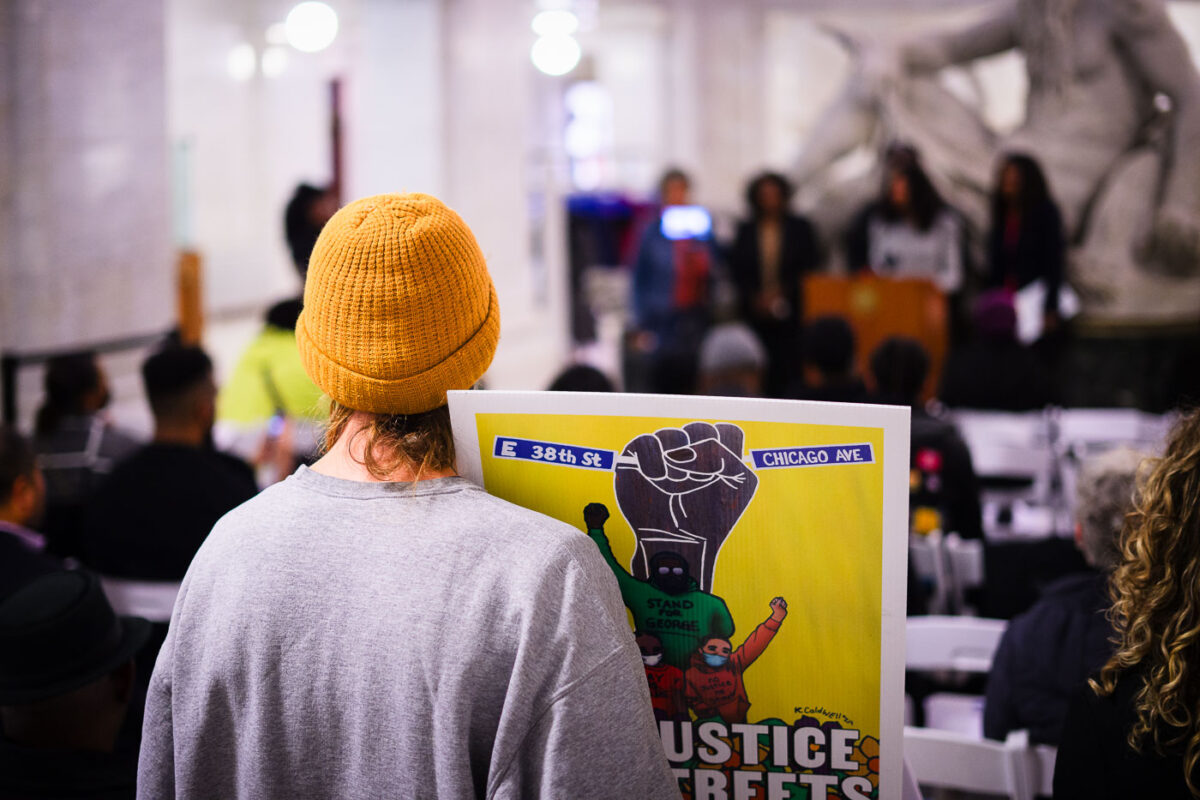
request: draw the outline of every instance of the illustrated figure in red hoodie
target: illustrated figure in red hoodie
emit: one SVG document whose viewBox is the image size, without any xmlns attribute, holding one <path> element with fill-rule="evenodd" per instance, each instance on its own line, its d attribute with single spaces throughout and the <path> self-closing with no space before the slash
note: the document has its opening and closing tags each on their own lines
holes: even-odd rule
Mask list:
<svg viewBox="0 0 1200 800">
<path fill-rule="evenodd" d="M 684 674 L 682 670 L 663 661 L 664 647 L 659 637 L 652 633 L 635 632 L 635 640 L 640 649 L 656 719 L 687 721 L 689 718 L 685 699 Z"/>
<path fill-rule="evenodd" d="M 696 652 L 692 654 L 685 676 L 687 703 L 698 719 L 718 717 L 728 724 L 745 723 L 750 703 L 744 686 L 743 673 L 762 654 L 777 632 L 787 614 L 787 603 L 781 596 L 770 600 L 771 616 L 758 626 L 737 649 L 733 650 L 729 641 L 716 635 L 705 636 Z"/>
</svg>

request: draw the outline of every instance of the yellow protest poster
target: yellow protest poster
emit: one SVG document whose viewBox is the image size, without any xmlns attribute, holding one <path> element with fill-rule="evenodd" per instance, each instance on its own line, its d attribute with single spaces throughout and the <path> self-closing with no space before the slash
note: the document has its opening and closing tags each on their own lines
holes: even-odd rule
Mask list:
<svg viewBox="0 0 1200 800">
<path fill-rule="evenodd" d="M 901 771 L 909 423 L 907 408 L 722 398 L 558 393 L 451 392 L 450 405 L 460 472 L 490 493 L 570 523 L 593 540 L 617 579 L 642 658 L 663 746 L 685 797 L 694 800 L 900 798 Z"/>
</svg>

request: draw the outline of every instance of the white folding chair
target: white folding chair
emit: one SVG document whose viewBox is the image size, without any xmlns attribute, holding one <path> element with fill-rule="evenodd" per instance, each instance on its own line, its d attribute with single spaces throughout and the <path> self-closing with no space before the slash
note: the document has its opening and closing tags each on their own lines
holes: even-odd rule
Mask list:
<svg viewBox="0 0 1200 800">
<path fill-rule="evenodd" d="M 985 578 L 984 561 L 984 546 L 982 541 L 977 539 L 964 540 L 955 533 L 949 533 L 943 539 L 942 543 L 945 559 L 945 572 L 947 580 L 947 596 L 949 608 L 959 614 L 967 613 L 972 610 L 967 607 L 965 598 L 967 590 L 982 586 Z"/>
<path fill-rule="evenodd" d="M 921 581 L 933 587 L 927 603 L 927 610 L 935 615 L 949 612 L 949 579 L 943 545 L 940 531 L 935 530 L 927 534 L 911 534 L 909 550 L 910 556 L 910 567 Z"/>
<path fill-rule="evenodd" d="M 1057 751 L 1056 747 L 1049 745 L 1035 745 L 1033 749 L 1034 792 L 1037 796 L 1049 798 L 1053 796 L 1053 778 Z"/>
<path fill-rule="evenodd" d="M 1171 423 L 1171 417 L 1150 414 L 1131 409 L 1112 408 L 1108 409 L 1063 409 L 1057 414 L 1058 438 L 1063 443 L 1086 446 L 1097 445 L 1111 445 L 1120 443 L 1152 447 L 1164 440 Z"/>
<path fill-rule="evenodd" d="M 904 757 L 919 785 L 1004 795 L 1014 800 L 1033 800 L 1035 787 L 1032 774 L 1032 756 L 1026 731 L 1015 731 L 1003 742 L 973 739 L 951 732 L 909 727 L 904 728 Z"/>
<path fill-rule="evenodd" d="M 1039 500 L 1047 494 L 1054 457 L 1051 445 L 1049 424 L 1043 411 L 1021 413 L 974 411 L 961 410 L 950 415 L 970 450 L 974 471 L 981 481 L 981 501 L 997 500 L 1006 502 L 1017 499 Z M 1015 485 L 989 485 L 989 479 L 995 482 L 1011 483 Z"/>
<path fill-rule="evenodd" d="M 918 783 L 906 758 L 903 763 L 901 800 L 923 800 Z"/>
<path fill-rule="evenodd" d="M 180 582 L 157 582 L 141 581 L 101 576 L 100 580 L 103 591 L 117 614 L 142 617 L 152 622 L 169 622 L 174 605 L 180 586 Z"/>
<path fill-rule="evenodd" d="M 937 730 L 955 732 L 974 739 L 983 739 L 983 711 L 985 699 L 983 696 L 948 692 L 936 692 L 925 698 L 922 707 L 924 711 L 924 727 Z"/>
<path fill-rule="evenodd" d="M 950 671 L 980 673 L 988 673 L 996 649 L 1007 625 L 1006 621 L 971 617 L 945 616 L 908 617 L 906 628 L 906 669 L 933 672 Z M 922 708 L 926 727 L 953 732 L 976 739 L 983 739 L 983 696 L 951 692 L 934 692 L 923 699 Z"/>
<path fill-rule="evenodd" d="M 930 615 L 909 617 L 906 622 L 906 668 L 910 670 L 937 671 L 957 671 L 987 673 L 990 669 L 992 658 L 1007 625 L 1007 621 L 972 617 Z"/>
</svg>

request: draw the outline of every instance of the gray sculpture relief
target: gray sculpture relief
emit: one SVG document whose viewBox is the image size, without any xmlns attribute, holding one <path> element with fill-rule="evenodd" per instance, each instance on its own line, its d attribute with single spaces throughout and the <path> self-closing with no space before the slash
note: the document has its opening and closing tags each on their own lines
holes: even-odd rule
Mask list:
<svg viewBox="0 0 1200 800">
<path fill-rule="evenodd" d="M 916 146 L 938 187 L 981 231 L 986 225 L 986 198 L 999 152 L 1018 149 L 1034 156 L 1043 164 L 1073 241 L 1070 278 L 1083 297 L 1090 318 L 1110 322 L 1176 322 L 1200 317 L 1200 79 L 1184 42 L 1167 15 L 1163 0 L 1014 0 L 971 28 L 894 43 L 863 43 L 842 35 L 855 58 L 854 73 L 803 149 L 792 171 L 798 181 L 815 180 L 830 162 L 860 145 L 900 139 Z M 987 127 L 978 112 L 944 89 L 936 79 L 937 71 L 1016 48 L 1024 53 L 1029 85 L 1024 123 L 1012 135 L 1001 137 Z M 837 226 L 839 213 L 862 188 L 833 187 L 824 222 Z"/>
</svg>

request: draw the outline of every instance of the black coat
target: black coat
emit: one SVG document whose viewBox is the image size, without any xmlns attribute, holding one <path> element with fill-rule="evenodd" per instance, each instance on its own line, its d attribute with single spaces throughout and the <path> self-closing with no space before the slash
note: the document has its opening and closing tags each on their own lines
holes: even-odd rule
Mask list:
<svg viewBox="0 0 1200 800">
<path fill-rule="evenodd" d="M 1066 244 L 1061 215 L 1054 203 L 1046 203 L 1022 217 L 1014 246 L 1008 247 L 1005 243 L 1005 220 L 994 219 L 988 242 L 988 286 L 993 287 L 1006 286 L 1018 290 L 1039 279 L 1044 279 L 1047 290 L 1045 311 L 1058 311 L 1058 293 L 1063 280 Z"/>
<path fill-rule="evenodd" d="M 944 531 L 958 533 L 963 539 L 981 539 L 983 535 L 978 479 L 973 468 L 969 449 L 953 423 L 936 418 L 921 409 L 913 408 L 911 420 L 911 469 L 915 474 L 910 476 L 910 508 L 929 507 L 938 510 L 942 517 Z M 888 398 L 880 398 L 884 403 Z"/>
<path fill-rule="evenodd" d="M 35 578 L 63 569 L 61 562 L 49 555 L 32 548 L 8 532 L 0 529 L 0 601 Z"/>
<path fill-rule="evenodd" d="M 1112 646 L 1108 641 L 1113 632 L 1104 614 L 1109 605 L 1105 590 L 1106 576 L 1092 572 L 1064 577 L 1049 585 L 1040 599 L 1032 608 L 1012 620 L 999 645 L 989 674 L 984 715 L 984 735 L 990 739 L 1003 740 L 1011 730 L 1028 729 L 1031 742 L 1055 745 L 1059 743 L 1069 700 L 1076 689 L 1084 685 L 1088 676 L 1102 667 L 1112 653 Z"/>
<path fill-rule="evenodd" d="M 802 316 L 801 283 L 803 275 L 818 268 L 820 260 L 817 236 L 811 223 L 803 216 L 787 215 L 782 220 L 782 235 L 780 251 L 779 278 L 784 295 L 796 305 L 793 310 L 797 320 Z M 753 306 L 754 300 L 761 288 L 761 261 L 757 223 L 753 220 L 739 223 L 733 246 L 729 254 L 729 263 L 733 279 L 738 290 L 743 315 L 748 321 L 755 318 Z"/>
<path fill-rule="evenodd" d="M 1054 800 L 1124 800 L 1128 798 L 1152 798 L 1156 800 L 1194 800 L 1185 783 L 1181 752 L 1175 751 L 1162 755 L 1155 753 L 1153 744 L 1147 740 L 1139 755 L 1127 744 L 1127 737 L 1136 719 L 1134 698 L 1145 682 L 1142 670 L 1135 668 L 1122 674 L 1112 696 L 1099 697 L 1086 686 L 1080 687 L 1071 698 L 1061 741 L 1057 753 L 1053 786 Z"/>
<path fill-rule="evenodd" d="M 755 299 L 762 288 L 762 268 L 757 224 L 753 220 L 740 223 L 728 259 L 732 278 L 738 291 L 741 317 L 754 328 L 767 351 L 769 360 L 766 377 L 765 394 L 774 397 L 783 397 L 800 375 L 799 337 L 803 314 L 802 281 L 804 275 L 819 268 L 820 256 L 815 229 L 806 218 L 787 214 L 782 221 L 779 261 L 779 280 L 782 293 L 790 305 L 787 314 L 781 317 L 760 314 L 755 307 Z"/>
<path fill-rule="evenodd" d="M 141 580 L 182 581 L 190 562 L 217 521 L 227 512 L 254 496 L 258 491 L 253 470 L 242 460 L 213 450 L 174 444 L 151 443 L 118 465 L 99 488 L 85 515 L 83 558 L 88 566 L 105 575 Z"/>
</svg>

